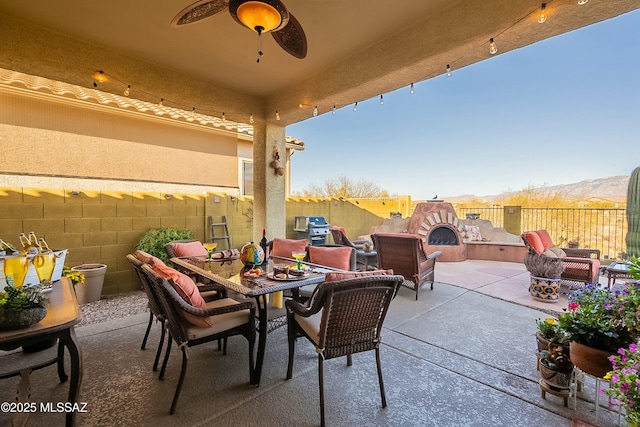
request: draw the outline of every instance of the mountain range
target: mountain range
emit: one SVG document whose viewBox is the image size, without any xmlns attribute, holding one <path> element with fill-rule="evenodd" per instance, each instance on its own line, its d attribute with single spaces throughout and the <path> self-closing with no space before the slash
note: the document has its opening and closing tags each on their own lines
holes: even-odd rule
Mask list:
<svg viewBox="0 0 640 427">
<path fill-rule="evenodd" d="M 569 198 L 584 199 L 599 198 L 614 201 L 625 201 L 627 196 L 627 190 L 630 177 L 626 175 L 584 180 L 576 183 L 547 186 L 535 187 L 535 190 L 551 193 L 560 193 Z M 489 201 L 507 196 L 519 192 L 506 192 L 501 194 L 480 196 L 472 195 L 466 195 L 451 197 L 446 197 L 445 200 L 452 202 L 473 199 L 481 199 Z"/>
</svg>

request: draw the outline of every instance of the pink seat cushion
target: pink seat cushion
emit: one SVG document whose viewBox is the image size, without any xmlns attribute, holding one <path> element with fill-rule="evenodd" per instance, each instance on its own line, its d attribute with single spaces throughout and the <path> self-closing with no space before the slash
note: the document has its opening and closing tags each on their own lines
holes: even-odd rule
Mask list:
<svg viewBox="0 0 640 427">
<path fill-rule="evenodd" d="M 184 274 L 170 267 L 163 265 L 154 265 L 153 270 L 169 281 L 176 291 L 183 299 L 186 302 L 194 307 L 198 308 L 207 309 L 206 303 L 202 297 L 196 285 L 192 279 Z M 211 316 L 205 317 L 197 316 L 182 310 L 179 311 L 186 321 L 197 327 L 207 328 L 213 324 L 213 319 Z"/>
<path fill-rule="evenodd" d="M 327 247 L 309 246 L 309 261 L 312 263 L 343 270 L 350 270 L 350 261 L 353 248 L 349 247 Z"/>
<path fill-rule="evenodd" d="M 541 241 L 544 248 L 544 249 L 548 249 L 553 247 L 555 246 L 547 231 L 543 229 L 539 229 L 541 230 L 536 230 L 535 232 L 539 237 Z"/>
<path fill-rule="evenodd" d="M 326 273 L 325 278 L 325 283 L 330 282 L 336 282 L 348 279 L 356 278 L 361 277 L 383 275 L 392 275 L 394 274 L 393 270 L 390 269 L 386 270 L 377 270 L 357 272 L 332 272 Z"/>
<path fill-rule="evenodd" d="M 281 257 L 292 258 L 292 252 L 304 252 L 309 243 L 309 241 L 305 239 L 301 240 L 274 238 L 273 242 L 271 255 Z"/>
<path fill-rule="evenodd" d="M 164 266 L 165 266 L 164 262 L 158 258 L 146 252 L 140 250 L 136 250 L 135 255 L 137 259 L 143 263 L 151 265 L 152 267 L 157 265 Z"/>
<path fill-rule="evenodd" d="M 524 232 L 523 235 L 524 239 L 526 239 L 527 243 L 539 254 L 543 253 L 545 249 L 540 238 L 536 232 L 534 231 L 527 231 L 529 232 Z"/>
<path fill-rule="evenodd" d="M 174 252 L 177 257 L 190 257 L 207 256 L 208 254 L 207 250 L 203 246 L 201 242 L 195 241 L 193 242 L 183 243 L 171 243 L 171 246 Z"/>
</svg>

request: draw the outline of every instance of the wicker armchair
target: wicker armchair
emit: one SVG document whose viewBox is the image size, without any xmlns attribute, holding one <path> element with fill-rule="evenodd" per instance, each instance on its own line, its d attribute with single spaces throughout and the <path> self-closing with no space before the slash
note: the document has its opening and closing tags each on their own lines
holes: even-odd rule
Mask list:
<svg viewBox="0 0 640 427">
<path fill-rule="evenodd" d="M 416 295 L 415 299 L 418 300 L 419 290 L 421 286 L 427 282 L 431 282 L 431 289 L 433 289 L 435 265 L 437 257 L 443 253 L 436 251 L 431 254 L 427 255 L 423 248 L 421 237 L 418 235 L 401 233 L 375 233 L 372 237 L 377 252 L 378 264 L 378 268 L 383 269 L 392 269 L 394 273 L 402 275 L 405 279 L 402 284 L 404 286 L 415 291 Z"/>
<path fill-rule="evenodd" d="M 535 231 L 527 231 L 522 234 L 523 241 L 528 248 L 529 253 L 537 254 L 545 256 L 549 258 L 560 259 L 564 267 L 564 271 L 561 274 L 560 279 L 568 281 L 583 282 L 587 284 L 597 284 L 599 279 L 600 259 L 600 250 L 594 249 L 560 248 L 555 246 L 546 230 L 537 230 Z"/>
<path fill-rule="evenodd" d="M 318 286 L 311 300 L 305 305 L 293 300 L 286 301 L 288 331 L 289 353 L 287 380 L 292 378 L 296 338 L 302 335 L 314 344 L 318 357 L 319 386 L 321 425 L 325 425 L 323 370 L 324 360 L 343 356 L 347 356 L 347 365 L 352 366 L 352 354 L 371 350 L 375 352 L 382 407 L 387 407 L 381 368 L 379 348 L 381 340 L 380 336 L 384 320 L 389 306 L 403 277 L 396 275 L 373 275 L 323 283 Z"/>
<path fill-rule="evenodd" d="M 150 283 L 148 277 L 142 269 L 143 262 L 130 253 L 126 257 L 131 263 L 141 283 L 143 289 L 148 299 L 148 307 L 150 312 L 149 321 L 141 346 L 141 350 L 145 350 L 147 341 L 154 318 L 161 324 L 161 337 L 158 346 L 153 366 L 153 371 L 157 371 L 158 364 L 165 338 L 165 321 L 166 317 L 160 301 L 158 297 L 152 289 L 152 283 Z"/>
<path fill-rule="evenodd" d="M 343 246 L 349 246 L 359 250 L 363 249 L 364 244 L 368 242 L 367 240 L 361 240 L 351 241 L 341 227 L 337 227 L 329 227 L 335 244 Z"/>
<path fill-rule="evenodd" d="M 253 383 L 254 362 L 254 347 L 256 334 L 255 323 L 255 303 L 250 300 L 239 302 L 229 298 L 217 299 L 206 303 L 207 309 L 197 308 L 189 304 L 181 297 L 168 280 L 155 273 L 151 266 L 145 264 L 142 268 L 156 292 L 166 315 L 165 323 L 169 332 L 168 344 L 159 378 L 163 380 L 173 340 L 182 351 L 182 365 L 180 375 L 170 410 L 172 415 L 175 411 L 186 373 L 188 357 L 188 348 L 200 344 L 222 339 L 236 335 L 243 335 L 248 340 L 249 360 L 249 374 L 250 382 Z M 213 325 L 207 328 L 196 327 L 187 322 L 183 316 L 184 312 L 203 318 L 214 316 Z"/>
</svg>

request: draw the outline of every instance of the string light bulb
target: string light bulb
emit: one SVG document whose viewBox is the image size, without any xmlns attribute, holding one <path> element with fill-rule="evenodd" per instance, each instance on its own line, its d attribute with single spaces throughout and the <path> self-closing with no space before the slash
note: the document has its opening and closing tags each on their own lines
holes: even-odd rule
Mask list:
<svg viewBox="0 0 640 427">
<path fill-rule="evenodd" d="M 96 87 L 98 86 L 98 83 L 105 83 L 109 81 L 109 80 L 106 74 L 101 70 L 97 71 L 93 74 L 93 79 L 94 81 L 93 86 Z"/>
<path fill-rule="evenodd" d="M 358 102 L 355 102 L 353 109 L 353 112 L 356 112 L 357 110 Z"/>
<path fill-rule="evenodd" d="M 158 105 L 161 107 L 164 106 L 164 98 L 161 98 L 161 99 Z"/>
<path fill-rule="evenodd" d="M 128 97 L 130 95 L 130 91 L 131 87 L 130 85 L 127 85 L 127 87 L 124 91 L 124 95 Z"/>
<path fill-rule="evenodd" d="M 448 78 L 451 77 L 452 73 L 452 70 L 449 64 L 447 64 L 446 69 L 447 76 Z"/>
<path fill-rule="evenodd" d="M 225 122 L 226 122 L 226 117 L 225 112 L 222 112 L 222 121 Z"/>
<path fill-rule="evenodd" d="M 489 43 L 489 53 L 492 55 L 496 54 L 498 51 L 496 44 L 493 38 L 490 38 Z"/>
<path fill-rule="evenodd" d="M 332 110 L 332 114 L 335 115 L 336 113 L 336 106 L 334 105 Z"/>
<path fill-rule="evenodd" d="M 383 93 L 382 95 L 381 93 L 380 98 L 380 105 L 384 105 Z"/>
<path fill-rule="evenodd" d="M 254 124 L 254 117 L 252 113 L 251 113 L 249 117 L 249 122 L 250 124 Z"/>
<path fill-rule="evenodd" d="M 545 11 L 546 7 L 546 3 L 542 3 L 541 8 L 541 13 L 539 17 L 538 22 L 542 24 L 543 23 L 546 21 Z"/>
<path fill-rule="evenodd" d="M 578 0 L 578 5 L 583 5 L 587 3 L 589 1 L 587 0 Z"/>
<path fill-rule="evenodd" d="M 192 108 L 191 117 L 195 117 L 195 109 L 196 111 L 195 107 Z"/>
<path fill-rule="evenodd" d="M 275 115 L 276 121 L 280 121 L 280 116 L 278 110 L 276 110 Z"/>
<path fill-rule="evenodd" d="M 315 106 L 313 112 L 313 116 L 316 117 L 318 116 L 318 108 L 319 107 Z"/>
<path fill-rule="evenodd" d="M 410 88 L 410 95 L 414 95 L 415 92 L 414 87 L 414 83 L 411 83 Z"/>
</svg>

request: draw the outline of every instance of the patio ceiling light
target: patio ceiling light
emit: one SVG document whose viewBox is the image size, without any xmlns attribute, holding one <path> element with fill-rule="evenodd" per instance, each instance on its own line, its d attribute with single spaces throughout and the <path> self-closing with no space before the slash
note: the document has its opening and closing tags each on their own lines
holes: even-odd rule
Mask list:
<svg viewBox="0 0 640 427">
<path fill-rule="evenodd" d="M 230 12 L 234 18 L 243 25 L 259 34 L 277 29 L 288 20 L 288 13 L 284 5 L 278 0 L 271 0 L 253 1 L 255 0 L 231 1 L 229 5 Z"/>
<path fill-rule="evenodd" d="M 546 7 L 546 3 L 542 3 L 541 8 L 541 13 L 539 17 L 538 22 L 542 24 L 543 23 L 546 21 L 545 11 Z"/>
</svg>

